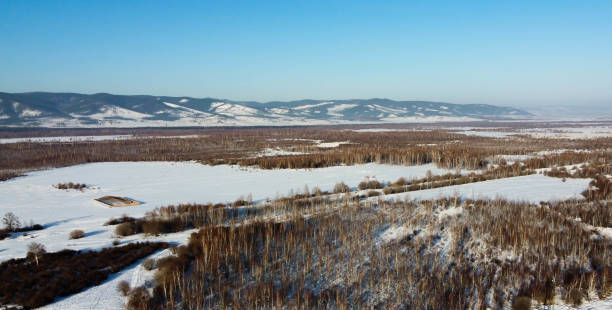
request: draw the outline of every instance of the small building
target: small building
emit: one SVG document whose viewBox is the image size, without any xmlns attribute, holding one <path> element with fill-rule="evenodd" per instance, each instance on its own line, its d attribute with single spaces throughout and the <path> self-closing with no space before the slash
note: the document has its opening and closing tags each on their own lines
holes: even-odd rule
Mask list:
<svg viewBox="0 0 612 310">
<path fill-rule="evenodd" d="M 122 207 L 139 205 L 142 203 L 140 202 L 126 197 L 112 196 L 106 196 L 95 199 L 93 200 L 107 207 Z"/>
</svg>

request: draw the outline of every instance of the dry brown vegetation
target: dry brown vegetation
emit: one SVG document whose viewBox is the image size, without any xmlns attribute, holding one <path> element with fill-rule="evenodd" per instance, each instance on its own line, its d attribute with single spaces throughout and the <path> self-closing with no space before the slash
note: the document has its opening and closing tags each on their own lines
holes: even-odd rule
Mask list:
<svg viewBox="0 0 612 310">
<path fill-rule="evenodd" d="M 217 208 L 192 206 L 183 208 L 187 213 L 179 212 L 171 213 L 180 218 L 200 211 L 217 214 L 217 224 L 210 223 L 191 236 L 189 244 L 178 248 L 177 255 L 160 260 L 156 280 L 155 296 L 147 299 L 150 307 L 201 309 L 212 308 L 277 308 L 282 306 L 292 308 L 363 308 L 367 307 L 452 309 L 517 307 L 528 298 L 539 304 L 548 304 L 556 296 L 569 303 L 577 303 L 594 294 L 602 298 L 612 292 L 612 242 L 594 229 L 560 213 L 560 206 L 537 205 L 499 200 L 474 201 L 451 198 L 420 202 L 396 201 L 360 201 L 342 195 L 336 198 L 282 199 L 272 201 L 259 213 L 241 218 L 223 216 Z M 563 211 L 581 213 L 588 201 L 568 201 L 563 203 Z M 591 223 L 604 226 L 610 221 L 593 212 Z M 404 232 L 392 237 L 383 237 L 400 226 Z"/>
<path fill-rule="evenodd" d="M 579 304 L 587 298 L 602 298 L 612 293 L 612 241 L 599 233 L 597 227 L 612 227 L 612 207 L 593 196 L 586 200 L 575 200 L 538 205 L 500 200 L 469 201 L 454 197 L 422 202 L 371 200 L 363 200 L 342 190 L 335 196 L 315 190 L 278 199 L 257 206 L 234 208 L 232 204 L 182 205 L 159 208 L 141 219 L 124 222 L 154 234 L 201 227 L 199 232 L 192 235 L 188 245 L 179 247 L 175 255 L 158 261 L 154 296 L 137 294 L 132 301 L 142 309 L 181 307 L 191 309 L 224 308 L 363 308 L 367 307 L 452 309 L 509 307 L 520 309 L 533 300 L 534 304 L 551 304 L 556 297 L 570 304 Z M 405 186 L 411 182 L 401 178 L 394 184 Z M 394 230 L 403 232 L 390 237 L 388 232 Z"/>
<path fill-rule="evenodd" d="M 82 230 L 78 230 L 78 229 L 70 232 L 69 237 L 71 239 L 79 239 L 84 237 L 85 236 L 85 232 Z"/>
<path fill-rule="evenodd" d="M 15 143 L 0 145 L 0 172 L 8 178 L 21 169 L 28 170 L 50 167 L 57 167 L 92 162 L 135 161 L 176 161 L 195 160 L 207 164 L 223 164 L 256 165 L 264 169 L 283 168 L 315 168 L 343 164 L 354 164 L 372 162 L 406 165 L 428 163 L 435 163 L 442 167 L 453 168 L 481 168 L 487 165 L 489 157 L 500 154 L 521 154 L 550 149 L 575 149 L 606 150 L 612 143 L 612 138 L 602 138 L 581 140 L 559 139 L 552 140 L 529 138 L 499 139 L 475 136 L 467 136 L 442 130 L 373 133 L 369 132 L 355 132 L 343 127 L 308 127 L 304 128 L 269 128 L 171 129 L 164 130 L 160 129 L 102 130 L 98 132 L 89 130 L 57 130 L 63 134 L 124 134 L 128 133 L 142 136 L 135 139 L 91 142 Z M 534 160 L 528 160 L 530 169 L 549 167 L 553 163 L 558 163 L 593 158 L 598 155 L 578 154 L 575 158 Z M 265 148 L 278 148 L 307 153 L 302 155 L 253 157 Z M 313 141 L 348 141 L 352 142 L 335 148 L 318 148 Z M 0 134 L 9 135 L 44 135 L 35 131 L 12 131 L 5 129 Z M 183 138 L 168 138 L 164 135 L 195 134 L 200 136 Z M 146 135 L 160 136 L 153 138 Z"/>
<path fill-rule="evenodd" d="M 58 189 L 66 190 L 71 189 L 82 190 L 88 187 L 86 184 L 70 182 L 66 182 L 68 183 L 59 183 L 54 186 Z"/>
<path fill-rule="evenodd" d="M 0 181 L 3 181 L 22 176 L 22 174 L 17 172 L 11 171 L 0 171 Z"/>
</svg>

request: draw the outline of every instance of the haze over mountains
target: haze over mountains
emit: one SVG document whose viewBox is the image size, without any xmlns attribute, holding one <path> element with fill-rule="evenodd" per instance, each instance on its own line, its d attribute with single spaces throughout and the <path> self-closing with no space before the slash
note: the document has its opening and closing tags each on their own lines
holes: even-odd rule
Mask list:
<svg viewBox="0 0 612 310">
<path fill-rule="evenodd" d="M 335 124 L 348 123 L 385 123 L 486 120 L 491 119 L 520 119 L 529 118 L 533 115 L 521 109 L 481 104 L 470 104 L 466 105 L 436 102 L 416 101 L 395 101 L 387 99 L 313 100 L 303 100 L 284 102 L 247 102 L 208 98 L 175 97 L 140 95 L 115 95 L 103 93 L 91 94 L 33 92 L 29 93 L 0 93 L 0 125 L 9 126 L 74 127 L 132 127 L 155 126 L 242 126 Z"/>
</svg>

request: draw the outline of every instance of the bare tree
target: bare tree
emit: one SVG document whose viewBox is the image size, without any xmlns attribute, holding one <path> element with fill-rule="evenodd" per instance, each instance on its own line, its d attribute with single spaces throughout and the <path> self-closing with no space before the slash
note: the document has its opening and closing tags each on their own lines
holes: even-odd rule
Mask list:
<svg viewBox="0 0 612 310">
<path fill-rule="evenodd" d="M 44 245 L 40 243 L 34 242 L 33 242 L 28 245 L 28 256 L 30 255 L 34 256 L 37 266 L 39 261 L 39 256 L 47 252 Z"/>
<path fill-rule="evenodd" d="M 19 218 L 11 212 L 9 212 L 4 215 L 2 221 L 5 227 L 8 231 L 12 231 L 17 229 L 20 228 L 21 224 Z"/>
</svg>

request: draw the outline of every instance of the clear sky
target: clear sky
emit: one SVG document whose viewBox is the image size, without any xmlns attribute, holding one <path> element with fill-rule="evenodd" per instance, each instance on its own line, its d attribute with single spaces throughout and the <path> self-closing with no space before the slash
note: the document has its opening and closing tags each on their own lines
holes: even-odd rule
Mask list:
<svg viewBox="0 0 612 310">
<path fill-rule="evenodd" d="M 612 105 L 612 1 L 280 1 L 276 2 L 260 1 L 48 1 L 0 0 L 0 92 L 44 91 L 191 96 L 246 100 L 340 99 L 382 97 L 400 100 L 425 100 L 522 106 L 567 104 Z"/>
</svg>

